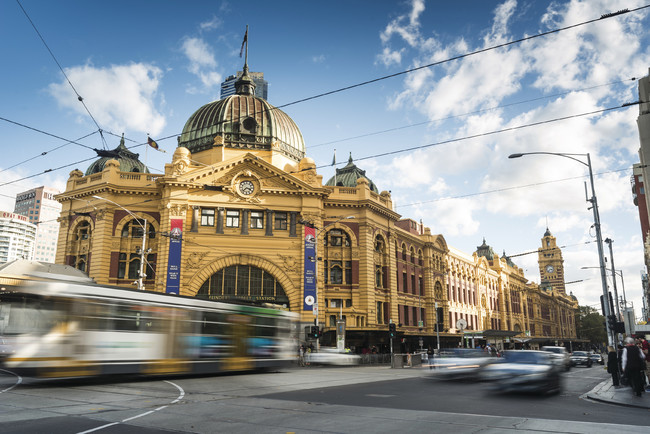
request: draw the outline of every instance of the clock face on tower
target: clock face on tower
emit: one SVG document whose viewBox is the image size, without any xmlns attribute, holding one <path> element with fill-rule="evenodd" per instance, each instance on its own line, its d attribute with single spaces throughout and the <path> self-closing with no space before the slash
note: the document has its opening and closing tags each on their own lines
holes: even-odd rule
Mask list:
<svg viewBox="0 0 650 434">
<path fill-rule="evenodd" d="M 251 195 L 254 191 L 255 188 L 253 183 L 250 181 L 246 180 L 239 183 L 239 190 L 241 194 L 246 195 Z"/>
<path fill-rule="evenodd" d="M 547 265 L 546 268 L 546 272 L 549 273 L 549 274 L 554 272 L 555 271 L 553 266 L 551 265 Z"/>
</svg>

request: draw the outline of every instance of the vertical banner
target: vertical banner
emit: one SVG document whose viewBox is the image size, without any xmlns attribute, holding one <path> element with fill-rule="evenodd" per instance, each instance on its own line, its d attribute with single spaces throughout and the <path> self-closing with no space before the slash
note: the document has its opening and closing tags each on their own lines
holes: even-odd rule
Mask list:
<svg viewBox="0 0 650 434">
<path fill-rule="evenodd" d="M 170 238 L 167 275 L 166 288 L 166 293 L 178 295 L 180 286 L 180 269 L 181 261 L 182 237 L 183 219 L 171 219 Z"/>
<path fill-rule="evenodd" d="M 316 237 L 316 232 L 315 228 L 305 226 L 304 229 L 304 285 L 304 301 L 303 310 L 308 311 L 313 311 L 314 305 L 316 301 Z"/>
</svg>

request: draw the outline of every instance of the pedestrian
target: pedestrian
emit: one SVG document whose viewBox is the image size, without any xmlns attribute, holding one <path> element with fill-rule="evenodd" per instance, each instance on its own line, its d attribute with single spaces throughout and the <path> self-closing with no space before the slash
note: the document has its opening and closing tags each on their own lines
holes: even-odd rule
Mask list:
<svg viewBox="0 0 650 434">
<path fill-rule="evenodd" d="M 647 379 L 645 391 L 650 391 L 650 369 L 649 371 L 650 365 L 650 343 L 646 339 L 644 335 L 641 335 L 639 341 L 640 339 L 640 346 L 645 356 L 645 367 L 644 371 L 646 379 Z"/>
<path fill-rule="evenodd" d="M 608 346 L 607 349 L 608 353 L 607 366 L 607 372 L 611 374 L 614 388 L 620 388 L 619 375 L 618 358 L 616 350 L 612 346 Z"/>
<path fill-rule="evenodd" d="M 305 349 L 304 345 L 300 345 L 299 350 L 299 366 L 304 367 L 305 365 Z"/>
<path fill-rule="evenodd" d="M 622 369 L 624 374 L 627 378 L 632 388 L 635 395 L 640 397 L 642 395 L 643 387 L 643 381 L 642 376 L 645 365 L 645 356 L 640 348 L 636 346 L 633 338 L 627 337 L 625 340 L 625 347 L 622 353 Z"/>
</svg>

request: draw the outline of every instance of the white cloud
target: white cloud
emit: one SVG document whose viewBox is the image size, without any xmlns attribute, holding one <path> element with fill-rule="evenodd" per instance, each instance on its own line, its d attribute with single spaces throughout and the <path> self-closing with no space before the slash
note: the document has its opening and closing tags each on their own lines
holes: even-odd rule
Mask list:
<svg viewBox="0 0 650 434">
<path fill-rule="evenodd" d="M 132 63 L 127 65 L 113 65 L 106 67 L 96 67 L 90 64 L 68 68 L 64 71 L 77 91 L 84 99 L 84 103 L 102 128 L 117 131 L 132 130 L 154 134 L 161 132 L 166 122 L 164 115 L 159 110 L 158 104 L 160 100 L 157 93 L 159 88 L 162 71 L 153 65 L 142 63 Z M 61 82 L 49 84 L 48 90 L 61 106 L 72 110 L 82 118 L 87 118 L 87 113 L 66 80 L 62 78 Z"/>
<path fill-rule="evenodd" d="M 318 55 L 312 56 L 312 62 L 317 64 L 324 63 L 326 59 L 326 56 L 322 54 L 320 55 Z"/>
<path fill-rule="evenodd" d="M 207 91 L 213 87 L 219 85 L 222 81 L 222 75 L 216 71 L 217 66 L 217 62 L 214 56 L 212 48 L 201 38 L 188 38 L 183 39 L 182 47 L 182 51 L 189 60 L 188 71 L 195 75 L 200 79 L 203 86 Z"/>
<path fill-rule="evenodd" d="M 213 16 L 210 20 L 203 22 L 199 24 L 199 27 L 201 31 L 209 31 L 214 30 L 218 28 L 223 24 L 222 20 L 221 20 L 215 16 Z"/>
</svg>

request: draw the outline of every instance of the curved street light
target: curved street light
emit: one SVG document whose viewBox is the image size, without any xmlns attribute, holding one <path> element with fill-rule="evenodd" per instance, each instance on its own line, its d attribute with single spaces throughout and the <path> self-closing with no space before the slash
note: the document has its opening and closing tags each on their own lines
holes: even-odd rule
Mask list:
<svg viewBox="0 0 650 434">
<path fill-rule="evenodd" d="M 102 200 L 113 204 L 125 211 L 134 218 L 134 219 L 143 230 L 141 251 L 140 252 L 140 266 L 138 276 L 138 278 L 136 282 L 138 290 L 144 290 L 143 277 L 146 277 L 144 273 L 145 252 L 145 245 L 147 233 L 147 221 L 145 217 L 144 221 L 144 225 L 141 223 L 139 218 L 129 210 L 117 203 L 111 200 L 104 198 L 100 196 L 93 195 L 92 197 L 96 199 Z"/>
<path fill-rule="evenodd" d="M 591 203 L 594 217 L 594 225 L 596 232 L 598 250 L 601 273 L 601 281 L 604 300 L 609 300 L 607 282 L 605 271 L 605 262 L 602 241 L 601 227 L 594 182 L 592 167 L 589 153 L 584 154 L 574 153 L 533 152 L 526 153 L 516 153 L 509 155 L 509 159 L 518 158 L 528 155 L 549 155 L 567 158 L 575 161 L 587 167 L 589 171 L 589 175 L 591 188 L 592 197 L 586 201 Z M 614 336 L 607 326 L 608 343 L 611 347 L 614 343 Z M 605 313 L 605 317 L 609 317 L 609 303 L 605 301 L 604 305 Z M 575 157 L 586 157 L 587 162 Z"/>
</svg>

